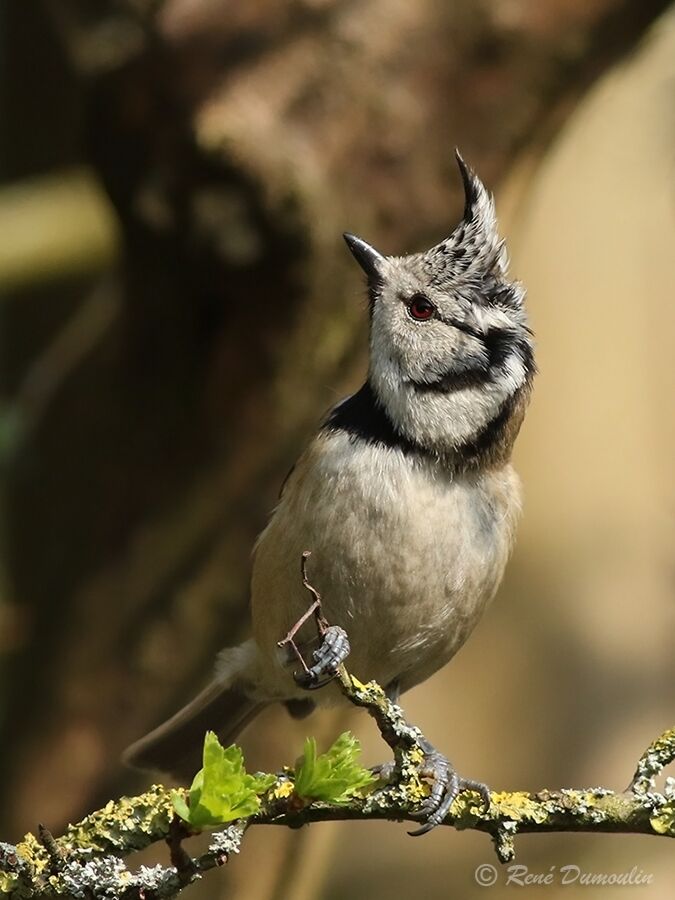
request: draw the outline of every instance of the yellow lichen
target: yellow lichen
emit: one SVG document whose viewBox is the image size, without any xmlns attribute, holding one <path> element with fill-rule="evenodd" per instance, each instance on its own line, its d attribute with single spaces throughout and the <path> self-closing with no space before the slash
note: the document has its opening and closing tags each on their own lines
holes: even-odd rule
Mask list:
<svg viewBox="0 0 675 900">
<path fill-rule="evenodd" d="M 430 787 L 427 782 L 421 779 L 417 767 L 403 765 L 402 772 L 403 779 L 397 787 L 403 799 L 404 804 L 408 806 L 413 806 L 423 801 L 430 793 Z"/>
<path fill-rule="evenodd" d="M 134 798 L 123 797 L 116 801 L 107 803 L 105 807 L 74 825 L 69 826 L 60 842 L 65 844 L 72 843 L 79 847 L 87 847 L 104 852 L 116 851 L 125 852 L 141 849 L 162 835 L 168 834 L 169 825 L 174 816 L 172 791 L 154 784 L 146 793 Z"/>
<path fill-rule="evenodd" d="M 292 781 L 289 780 L 285 780 L 278 783 L 278 785 L 272 790 L 271 797 L 275 799 L 283 799 L 292 795 L 294 791 L 294 785 Z"/>
<path fill-rule="evenodd" d="M 675 802 L 670 802 L 659 809 L 657 813 L 650 818 L 650 823 L 654 831 L 659 834 L 668 835 L 675 837 Z"/>
<path fill-rule="evenodd" d="M 5 872 L 0 872 L 0 894 L 11 894 L 17 887 L 19 883 L 17 876 L 11 875 Z"/>
<path fill-rule="evenodd" d="M 421 765 L 425 761 L 425 757 L 423 752 L 420 747 L 414 747 L 408 752 L 408 756 L 411 762 L 415 765 Z"/>
<path fill-rule="evenodd" d="M 28 833 L 16 848 L 19 855 L 28 862 L 37 876 L 44 874 L 50 865 L 50 861 L 47 853 L 44 847 L 32 833 Z"/>
<path fill-rule="evenodd" d="M 534 800 L 527 792 L 495 792 L 491 794 L 492 803 L 499 809 L 499 815 L 516 822 L 526 820 L 540 823 L 546 820 L 547 812 L 543 805 Z"/>
</svg>

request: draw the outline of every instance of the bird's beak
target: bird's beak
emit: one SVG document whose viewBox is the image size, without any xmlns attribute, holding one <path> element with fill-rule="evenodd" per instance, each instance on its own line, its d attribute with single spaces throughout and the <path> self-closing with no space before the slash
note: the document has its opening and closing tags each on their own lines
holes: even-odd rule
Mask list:
<svg viewBox="0 0 675 900">
<path fill-rule="evenodd" d="M 381 270 L 380 265 L 386 258 L 373 247 L 358 237 L 347 232 L 343 236 L 348 247 L 354 257 L 368 277 L 369 281 L 373 281 L 381 277 Z"/>
</svg>

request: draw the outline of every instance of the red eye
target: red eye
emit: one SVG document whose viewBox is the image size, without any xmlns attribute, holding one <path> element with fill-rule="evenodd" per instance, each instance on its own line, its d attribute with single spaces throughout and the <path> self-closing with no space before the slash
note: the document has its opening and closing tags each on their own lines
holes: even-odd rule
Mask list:
<svg viewBox="0 0 675 900">
<path fill-rule="evenodd" d="M 408 311 L 412 318 L 419 320 L 427 320 L 434 316 L 436 309 L 434 305 L 422 294 L 415 294 L 412 298 L 408 306 Z"/>
</svg>

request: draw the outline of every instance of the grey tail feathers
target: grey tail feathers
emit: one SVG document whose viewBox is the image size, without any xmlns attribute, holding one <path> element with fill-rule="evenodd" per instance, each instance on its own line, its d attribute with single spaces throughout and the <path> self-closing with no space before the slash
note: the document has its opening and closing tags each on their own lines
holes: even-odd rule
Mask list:
<svg viewBox="0 0 675 900">
<path fill-rule="evenodd" d="M 249 698 L 238 684 L 215 679 L 201 693 L 169 719 L 126 749 L 123 755 L 123 762 L 135 768 L 158 771 L 171 775 L 182 783 L 189 783 L 202 765 L 202 751 L 205 732 L 209 730 L 215 731 L 224 747 L 230 745 L 245 727 L 267 704 L 263 702 Z"/>
</svg>

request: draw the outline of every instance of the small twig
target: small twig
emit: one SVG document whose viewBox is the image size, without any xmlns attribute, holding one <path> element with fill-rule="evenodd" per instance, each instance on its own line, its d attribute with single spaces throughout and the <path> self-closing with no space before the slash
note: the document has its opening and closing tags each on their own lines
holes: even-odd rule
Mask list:
<svg viewBox="0 0 675 900">
<path fill-rule="evenodd" d="M 303 585 L 313 597 L 313 601 L 303 615 L 299 618 L 286 635 L 277 645 L 281 648 L 289 646 L 302 667 L 306 678 L 311 678 L 311 671 L 294 639 L 296 634 L 309 619 L 314 615 L 319 637 L 322 638 L 327 630 L 328 624 L 322 614 L 322 602 L 320 594 L 309 581 L 307 573 L 307 561 L 311 555 L 311 550 L 304 550 L 301 556 L 301 576 Z"/>
<path fill-rule="evenodd" d="M 170 851 L 170 861 L 175 868 L 178 876 L 186 885 L 194 879 L 196 872 L 195 863 L 182 846 L 182 841 L 189 836 L 189 832 L 185 828 L 180 818 L 174 817 L 169 826 L 169 832 L 166 838 L 166 842 Z"/>
<path fill-rule="evenodd" d="M 66 860 L 66 853 L 58 844 L 56 840 L 52 834 L 44 825 L 40 823 L 37 830 L 38 834 L 38 839 L 47 852 L 51 863 L 51 868 L 53 872 L 58 872 L 63 866 Z"/>
<path fill-rule="evenodd" d="M 344 629 L 336 625 L 331 626 L 323 615 L 321 595 L 308 579 L 306 567 L 307 561 L 312 551 L 304 550 L 301 556 L 301 574 L 303 585 L 313 597 L 313 601 L 305 612 L 294 625 L 283 640 L 277 643 L 279 647 L 290 646 L 303 667 L 303 674 L 294 673 L 295 682 L 307 690 L 316 690 L 325 686 L 337 677 L 340 665 L 350 652 L 349 640 Z M 306 662 L 294 639 L 297 632 L 308 620 L 312 616 L 314 616 L 319 642 L 317 649 L 312 652 L 314 663 L 310 668 Z"/>
</svg>

